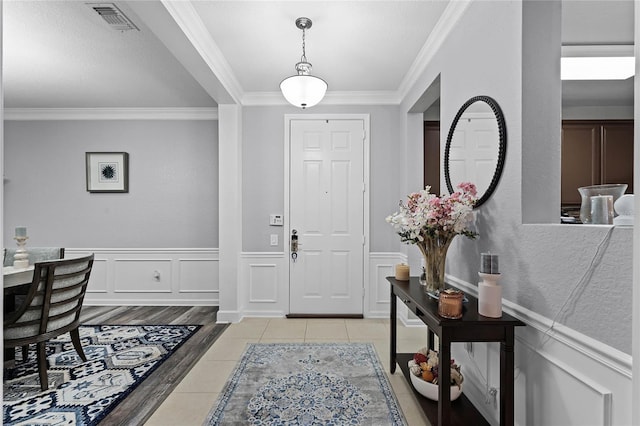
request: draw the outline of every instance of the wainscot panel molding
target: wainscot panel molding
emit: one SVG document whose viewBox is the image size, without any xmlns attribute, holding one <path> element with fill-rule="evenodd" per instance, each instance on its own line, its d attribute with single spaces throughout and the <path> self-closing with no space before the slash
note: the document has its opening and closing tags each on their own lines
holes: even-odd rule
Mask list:
<svg viewBox="0 0 640 426">
<path fill-rule="evenodd" d="M 385 277 L 395 275 L 395 265 L 399 263 L 408 263 L 408 258 L 406 254 L 395 252 L 372 252 L 369 258 L 369 280 L 370 284 L 368 288 L 365 288 L 365 309 L 369 308 L 365 313 L 365 317 L 378 318 L 389 318 L 390 310 L 390 302 L 389 304 L 390 290 L 389 283 Z M 426 327 L 423 322 L 410 312 L 404 303 L 397 303 L 397 315 L 402 324 L 408 327 Z M 418 275 L 416 271 L 411 271 L 412 276 Z"/>
<path fill-rule="evenodd" d="M 240 272 L 239 295 L 241 310 L 239 317 L 283 317 L 289 313 L 289 290 L 288 286 L 289 260 L 284 252 L 243 252 L 240 257 Z M 389 285 L 385 277 L 394 274 L 396 263 L 407 262 L 407 256 L 399 253 L 390 253 L 378 252 L 369 254 L 369 266 L 368 277 L 365 281 L 364 297 L 365 299 L 363 315 L 368 318 L 388 318 L 390 309 L 389 300 Z M 405 308 L 398 307 L 399 316 L 405 325 L 425 326 Z"/>
<path fill-rule="evenodd" d="M 288 266 L 288 259 L 283 252 L 243 252 L 240 257 L 240 284 L 239 282 L 240 292 L 239 298 L 243 317 L 284 317 L 289 311 Z"/>
<path fill-rule="evenodd" d="M 95 259 L 84 303 L 88 305 L 154 305 L 161 306 L 176 305 L 215 306 L 219 305 L 219 283 L 218 274 L 219 254 L 217 248 L 192 248 L 132 249 L 110 248 L 66 248 L 64 258 L 72 258 L 94 253 Z"/>
<path fill-rule="evenodd" d="M 515 359 L 515 395 L 516 425 L 603 425 L 632 425 L 631 412 L 632 408 L 631 379 L 632 360 L 630 356 L 567 327 L 561 325 L 507 300 L 503 300 L 503 311 L 525 322 L 528 326 L 516 328 Z M 476 343 L 452 346 L 452 357 L 463 366 L 465 394 L 492 424 L 499 424 L 499 365 L 500 349 L 498 344 Z M 446 280 L 466 293 L 477 296 L 477 285 L 468 283 L 448 275 Z M 489 394 L 492 388 L 498 390 L 495 399 Z"/>
</svg>

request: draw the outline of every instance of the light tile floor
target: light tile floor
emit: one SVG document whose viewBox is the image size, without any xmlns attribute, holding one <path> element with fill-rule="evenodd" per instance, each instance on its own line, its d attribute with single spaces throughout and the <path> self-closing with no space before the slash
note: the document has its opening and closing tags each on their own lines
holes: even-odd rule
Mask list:
<svg viewBox="0 0 640 426">
<path fill-rule="evenodd" d="M 389 321 L 384 319 L 326 319 L 246 318 L 239 323 L 230 325 L 147 422 L 145 426 L 201 426 L 216 401 L 223 387 L 248 343 L 315 342 L 370 342 L 374 344 L 409 426 L 425 426 L 430 424 L 419 408 L 410 386 L 406 381 L 398 367 L 394 375 L 389 375 Z M 398 323 L 397 332 L 397 352 L 413 352 L 426 344 L 426 328 L 418 327 L 405 327 Z"/>
</svg>

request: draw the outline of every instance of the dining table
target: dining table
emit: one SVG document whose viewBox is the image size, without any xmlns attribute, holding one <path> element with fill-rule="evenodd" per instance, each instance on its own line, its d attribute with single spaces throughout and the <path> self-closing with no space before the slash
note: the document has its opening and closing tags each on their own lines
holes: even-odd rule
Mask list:
<svg viewBox="0 0 640 426">
<path fill-rule="evenodd" d="M 34 269 L 34 265 L 30 265 L 25 268 L 17 268 L 13 266 L 3 266 L 3 287 L 5 290 L 30 284 L 32 280 L 33 276 Z"/>
<path fill-rule="evenodd" d="M 16 309 L 15 302 L 15 296 L 18 294 L 25 294 L 32 281 L 34 272 L 34 265 L 30 265 L 24 268 L 17 268 L 13 266 L 3 266 L 3 279 L 4 301 L 3 307 L 5 313 L 13 311 Z M 15 350 L 13 348 L 4 350 L 4 363 L 8 362 L 12 363 L 15 355 Z"/>
</svg>

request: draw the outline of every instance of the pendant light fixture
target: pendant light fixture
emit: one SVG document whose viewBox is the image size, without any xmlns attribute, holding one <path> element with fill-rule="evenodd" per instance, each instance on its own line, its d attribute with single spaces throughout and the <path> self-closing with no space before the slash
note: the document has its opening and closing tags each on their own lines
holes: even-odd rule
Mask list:
<svg viewBox="0 0 640 426">
<path fill-rule="evenodd" d="M 305 47 L 305 31 L 312 27 L 312 22 L 309 18 L 301 17 L 296 20 L 296 27 L 303 31 L 302 40 L 302 57 L 295 67 L 297 74 L 289 77 L 283 80 L 280 85 L 281 91 L 286 100 L 293 105 L 304 109 L 318 104 L 323 98 L 329 85 L 322 79 L 311 75 L 312 64 L 307 61 Z"/>
</svg>

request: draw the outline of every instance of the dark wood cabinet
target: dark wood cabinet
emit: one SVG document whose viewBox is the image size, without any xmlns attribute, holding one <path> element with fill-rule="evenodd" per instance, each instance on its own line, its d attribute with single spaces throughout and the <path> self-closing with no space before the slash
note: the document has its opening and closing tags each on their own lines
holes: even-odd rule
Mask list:
<svg viewBox="0 0 640 426">
<path fill-rule="evenodd" d="M 628 187 L 626 193 L 633 193 L 633 187 L 634 165 L 633 161 L 634 153 L 634 135 L 633 122 L 627 123 L 606 123 L 602 125 L 602 148 L 601 169 L 602 183 L 628 183 Z"/>
<path fill-rule="evenodd" d="M 440 194 L 440 121 L 424 121 L 424 179 L 423 186 L 431 186 L 431 193 Z"/>
<path fill-rule="evenodd" d="M 561 179 L 561 202 L 563 207 L 580 206 L 581 198 L 577 188 L 584 186 L 603 184 L 622 183 L 628 183 L 627 193 L 633 193 L 633 120 L 623 120 L 595 121 L 589 120 L 565 120 L 562 124 Z"/>
</svg>

